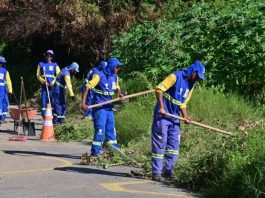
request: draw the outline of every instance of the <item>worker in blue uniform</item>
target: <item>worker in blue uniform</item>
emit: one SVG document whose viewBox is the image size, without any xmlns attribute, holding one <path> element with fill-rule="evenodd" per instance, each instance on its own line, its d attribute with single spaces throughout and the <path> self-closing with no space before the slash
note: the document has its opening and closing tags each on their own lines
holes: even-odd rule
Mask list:
<svg viewBox="0 0 265 198">
<path fill-rule="evenodd" d="M 42 117 L 44 118 L 46 110 L 47 103 L 49 102 L 48 97 L 47 88 L 48 86 L 48 90 L 52 108 L 53 108 L 54 105 L 53 102 L 54 101 L 53 96 L 52 89 L 55 83 L 56 78 L 58 75 L 60 71 L 60 69 L 57 63 L 55 62 L 53 62 L 54 54 L 53 50 L 48 50 L 44 55 L 44 60 L 40 62 L 39 63 L 37 69 L 37 78 L 40 83 L 41 87 L 41 103 Z"/>
<path fill-rule="evenodd" d="M 81 90 L 81 92 L 83 92 L 86 85 L 92 78 L 94 74 L 98 73 L 100 71 L 104 70 L 106 68 L 107 64 L 107 62 L 105 61 L 100 61 L 100 62 L 97 67 L 94 68 L 88 73 L 86 78 L 82 85 Z M 87 96 L 86 102 L 86 106 L 87 104 L 88 106 L 92 104 L 93 96 L 94 94 L 92 90 L 90 90 Z M 85 111 L 85 118 L 88 118 L 86 119 L 92 120 L 92 111 L 93 110 L 89 109 Z"/>
<path fill-rule="evenodd" d="M 157 103 L 154 109 L 154 115 L 152 129 L 152 179 L 156 181 L 163 181 L 167 178 L 171 178 L 174 177 L 174 166 L 178 158 L 181 132 L 180 129 L 180 120 L 164 115 L 168 113 L 179 116 L 181 114 L 185 119 L 186 123 L 190 123 L 191 119 L 186 109 L 188 103 L 190 99 L 195 86 L 195 82 L 200 79 L 204 81 L 205 66 L 199 61 L 197 61 L 185 70 L 176 71 L 171 74 L 158 85 L 156 89 L 156 93 Z M 163 159 L 165 159 L 165 166 L 163 171 Z"/>
<path fill-rule="evenodd" d="M 53 88 L 54 100 L 54 107 L 53 122 L 56 126 L 56 124 L 61 124 L 65 122 L 65 118 L 66 114 L 67 106 L 65 95 L 65 90 L 67 87 L 70 96 L 75 103 L 77 103 L 77 100 L 75 96 L 72 88 L 71 77 L 75 75 L 79 70 L 79 65 L 75 62 L 72 63 L 72 64 L 62 69 L 57 78 L 55 84 Z"/>
<path fill-rule="evenodd" d="M 8 94 L 12 94 L 12 84 L 9 73 L 6 68 L 6 65 L 7 63 L 4 57 L 0 56 L 0 123 L 4 123 L 6 122 L 6 118 L 8 111 L 9 100 L 8 99 Z"/>
<path fill-rule="evenodd" d="M 123 64 L 116 58 L 110 58 L 107 63 L 107 67 L 104 70 L 94 74 L 92 78 L 86 85 L 86 87 L 83 93 L 82 100 L 82 106 L 83 110 L 87 110 L 89 108 L 86 104 L 86 100 L 89 90 L 93 90 L 94 94 L 92 104 L 96 104 L 104 102 L 111 100 L 115 92 L 118 98 L 123 96 L 120 91 L 117 74 L 120 68 Z M 93 109 L 92 112 L 94 127 L 94 136 L 91 151 L 91 156 L 99 156 L 102 152 L 102 146 L 104 142 L 106 136 L 107 143 L 113 147 L 119 150 L 119 147 L 117 143 L 117 139 L 115 125 L 115 121 L 114 114 L 112 108 L 113 106 L 112 103 L 100 106 Z"/>
</svg>

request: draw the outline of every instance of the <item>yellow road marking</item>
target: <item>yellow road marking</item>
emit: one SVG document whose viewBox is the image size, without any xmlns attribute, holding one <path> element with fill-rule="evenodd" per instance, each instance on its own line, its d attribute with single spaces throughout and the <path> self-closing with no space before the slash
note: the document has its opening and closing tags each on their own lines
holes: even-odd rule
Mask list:
<svg viewBox="0 0 265 198">
<path fill-rule="evenodd" d="M 44 171 L 50 171 L 55 169 L 56 168 L 60 168 L 73 166 L 73 163 L 69 161 L 53 157 L 41 156 L 33 156 L 35 157 L 36 157 L 52 160 L 58 161 L 63 163 L 64 164 L 58 167 L 52 168 L 35 169 L 26 170 L 14 171 L 10 171 L 0 172 L 0 174 L 8 174 L 25 173 L 35 172 Z M 33 155 L 26 155 L 28 156 L 32 156 Z"/>
<path fill-rule="evenodd" d="M 180 197 L 187 198 L 192 196 L 177 194 L 169 193 L 159 192 L 147 191 L 133 190 L 129 190 L 123 187 L 123 186 L 128 185 L 134 185 L 150 183 L 153 181 L 146 180 L 144 181 L 130 182 L 126 182 L 108 183 L 103 183 L 99 185 L 101 185 L 105 188 L 109 190 L 110 191 L 121 192 L 132 193 L 137 194 L 135 193 L 142 194 L 152 195 L 161 196 L 169 196 Z"/>
</svg>

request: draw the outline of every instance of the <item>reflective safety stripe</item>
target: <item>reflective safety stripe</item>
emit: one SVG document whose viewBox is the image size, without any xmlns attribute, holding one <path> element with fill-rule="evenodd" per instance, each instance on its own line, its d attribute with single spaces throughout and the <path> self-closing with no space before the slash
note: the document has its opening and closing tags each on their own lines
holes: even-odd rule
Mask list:
<svg viewBox="0 0 265 198">
<path fill-rule="evenodd" d="M 45 116 L 52 116 L 52 112 L 51 109 L 48 109 L 45 114 Z"/>
<path fill-rule="evenodd" d="M 110 144 L 117 144 L 117 140 L 111 140 L 106 143 Z"/>
<path fill-rule="evenodd" d="M 0 86 L 5 86 L 7 84 L 5 83 L 0 83 Z"/>
<path fill-rule="evenodd" d="M 162 90 L 164 93 L 166 90 L 166 89 L 162 83 L 161 83 L 156 87 Z"/>
<path fill-rule="evenodd" d="M 53 126 L 53 122 L 51 121 L 44 121 L 43 124 L 45 126 Z"/>
<path fill-rule="evenodd" d="M 103 142 L 97 142 L 93 141 L 92 145 L 102 146 Z"/>
<path fill-rule="evenodd" d="M 104 92 L 100 90 L 94 88 L 92 89 L 95 93 L 103 95 L 110 95 L 110 96 L 114 95 L 114 92 Z"/>
<path fill-rule="evenodd" d="M 46 110 L 46 108 L 41 108 L 41 110 Z"/>
<path fill-rule="evenodd" d="M 60 87 L 65 89 L 67 88 L 60 83 L 56 81 L 56 84 Z"/>
<path fill-rule="evenodd" d="M 84 81 L 87 83 L 90 81 L 87 79 Z"/>
<path fill-rule="evenodd" d="M 46 73 L 46 77 L 56 78 L 55 77 L 54 75 L 47 75 Z M 43 77 L 45 77 L 45 75 L 40 75 Z"/>
<path fill-rule="evenodd" d="M 65 116 L 57 116 L 57 118 L 65 118 Z"/>
<path fill-rule="evenodd" d="M 165 150 L 165 154 L 173 154 L 178 155 L 179 153 L 179 151 L 177 150 Z"/>
<path fill-rule="evenodd" d="M 7 112 L 2 112 L 2 115 L 7 115 L 9 113 Z"/>
<path fill-rule="evenodd" d="M 163 92 L 163 96 L 174 104 L 179 105 L 179 106 L 183 104 L 177 100 L 173 98 L 168 94 L 165 92 Z"/>
<path fill-rule="evenodd" d="M 160 154 L 158 154 L 152 153 L 152 158 L 159 159 L 163 159 L 164 155 Z"/>
</svg>

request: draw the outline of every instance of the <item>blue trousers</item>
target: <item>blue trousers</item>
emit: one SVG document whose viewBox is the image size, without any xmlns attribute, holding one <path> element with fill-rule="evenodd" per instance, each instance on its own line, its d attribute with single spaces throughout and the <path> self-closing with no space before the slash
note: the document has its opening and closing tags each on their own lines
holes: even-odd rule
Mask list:
<svg viewBox="0 0 265 198">
<path fill-rule="evenodd" d="M 86 100 L 85 104 L 89 106 L 90 105 L 92 105 L 93 93 L 94 92 L 90 91 L 86 99 Z M 91 116 L 92 118 L 92 111 L 93 110 L 89 109 L 85 111 L 85 115 L 86 117 L 90 117 Z"/>
<path fill-rule="evenodd" d="M 8 109 L 9 103 L 8 95 L 6 92 L 5 94 L 1 94 L 0 97 L 0 120 L 3 121 L 5 120 L 8 113 Z"/>
<path fill-rule="evenodd" d="M 2 119 L 3 121 L 6 120 L 6 115 L 7 117 L 8 111 L 9 101 L 8 94 L 6 94 L 3 102 L 2 117 L 1 121 Z"/>
<path fill-rule="evenodd" d="M 180 125 L 179 120 L 174 119 L 166 117 L 160 117 L 159 113 L 158 115 L 155 111 L 154 116 L 152 128 L 152 173 L 155 174 L 161 174 L 163 169 L 163 158 L 165 158 L 165 168 L 164 173 L 169 174 L 173 173 L 174 169 L 173 169 L 178 157 L 180 141 Z"/>
<path fill-rule="evenodd" d="M 48 101 L 49 103 L 48 96 L 46 86 L 45 88 L 43 87 L 42 86 L 41 95 L 41 105 L 42 115 L 43 119 L 46 113 L 46 109 Z M 48 89 L 51 102 L 51 105 L 53 109 L 54 104 L 53 93 L 52 89 Z"/>
<path fill-rule="evenodd" d="M 94 137 L 91 150 L 91 155 L 92 155 L 96 156 L 101 154 L 102 152 L 102 146 L 104 142 L 105 136 L 106 136 L 107 143 L 116 148 L 119 148 L 117 143 L 117 139 L 115 127 L 115 121 L 114 114 L 112 110 L 108 108 L 107 109 L 103 108 L 99 109 L 95 109 L 92 111 L 94 126 Z"/>
<path fill-rule="evenodd" d="M 59 91 L 55 91 L 53 92 L 54 100 L 54 105 L 53 118 L 53 122 L 54 124 L 63 123 L 65 122 L 65 118 L 66 114 L 67 106 L 65 95 L 65 92 L 63 88 L 60 88 Z"/>
</svg>

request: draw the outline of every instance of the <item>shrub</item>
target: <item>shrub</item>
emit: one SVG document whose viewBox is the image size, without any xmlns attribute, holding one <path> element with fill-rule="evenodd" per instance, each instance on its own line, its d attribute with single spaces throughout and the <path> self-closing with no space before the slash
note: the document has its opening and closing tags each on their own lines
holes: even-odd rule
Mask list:
<svg viewBox="0 0 265 198">
<path fill-rule="evenodd" d="M 55 135 L 57 140 L 60 141 L 66 142 L 71 141 L 81 141 L 85 140 L 89 138 L 91 140 L 93 137 L 94 130 L 93 129 L 93 123 L 90 121 L 83 119 L 79 116 L 68 116 L 67 120 L 66 118 L 66 123 L 62 125 L 57 125 L 55 128 Z"/>
<path fill-rule="evenodd" d="M 264 66 L 265 44 L 264 36 L 265 20 L 264 13 L 265 4 L 263 0 L 247 1 L 240 1 L 234 0 L 230 1 L 220 0 L 220 1 L 193 3 L 189 2 L 189 6 L 184 7 L 179 1 L 174 3 L 169 2 L 165 18 L 152 23 L 148 22 L 137 24 L 127 32 L 123 33 L 120 37 L 116 37 L 113 42 L 114 45 L 112 54 L 125 60 L 129 73 L 133 71 L 137 71 L 145 73 L 148 79 L 156 82 L 174 70 L 188 67 L 194 60 L 199 59 L 206 65 L 207 85 L 224 85 L 225 90 L 230 91 L 236 91 L 242 94 L 252 97 L 260 94 L 264 88 L 265 67 Z"/>
</svg>

